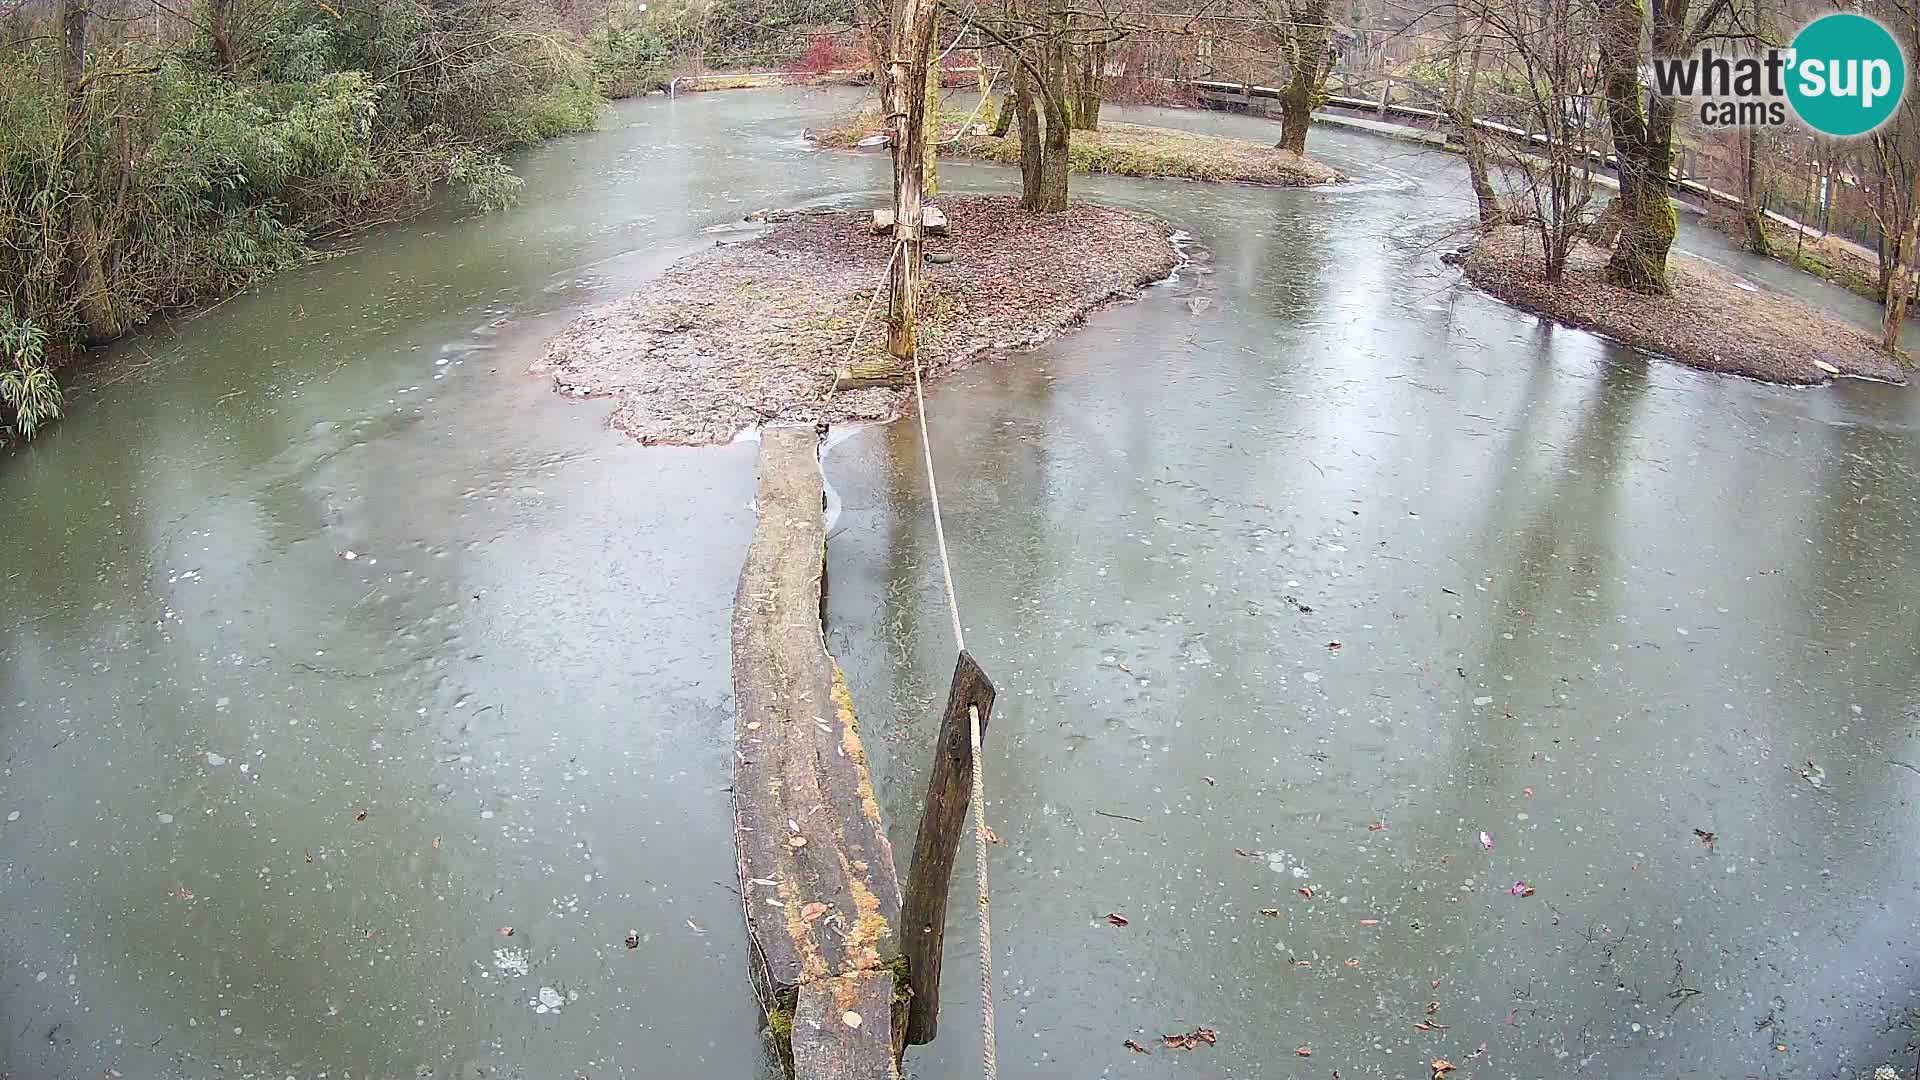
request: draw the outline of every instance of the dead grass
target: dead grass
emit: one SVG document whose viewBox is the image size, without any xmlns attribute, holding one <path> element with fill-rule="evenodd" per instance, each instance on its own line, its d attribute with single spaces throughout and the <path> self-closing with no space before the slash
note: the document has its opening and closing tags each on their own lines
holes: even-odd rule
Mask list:
<svg viewBox="0 0 1920 1080">
<path fill-rule="evenodd" d="M 1818 384 L 1840 374 L 1905 382 L 1902 364 L 1879 347 L 1877 341 L 1844 322 L 1799 301 L 1750 286 L 1725 271 L 1677 252 L 1669 260 L 1670 296 L 1651 297 L 1615 287 L 1604 280 L 1605 249 L 1583 243 L 1577 244 L 1561 283 L 1546 284 L 1537 236 L 1525 227 L 1505 227 L 1485 234 L 1465 260 L 1466 275 L 1476 284 L 1503 300 L 1693 367 L 1786 384 Z"/>
<path fill-rule="evenodd" d="M 1878 260 L 1865 258 L 1833 237 L 1824 237 L 1810 231 L 1800 240 L 1797 250 L 1795 229 L 1769 219 L 1766 229 L 1773 257 L 1801 271 L 1839 285 L 1869 300 L 1881 302 Z"/>
<path fill-rule="evenodd" d="M 1097 132 L 1072 132 L 1069 157 L 1072 172 L 1296 187 L 1335 183 L 1345 177 L 1321 163 L 1263 143 L 1104 120 Z M 942 116 L 940 154 L 1017 166 L 1020 156 L 1019 139 L 1013 134 L 1000 138 L 969 134 L 950 142 L 969 118 L 968 112 L 948 112 Z M 818 145 L 851 149 L 862 139 L 884 133 L 877 108 L 870 107 L 809 134 Z"/>
<path fill-rule="evenodd" d="M 870 234 L 866 211 L 819 211 L 785 215 L 763 236 L 688 256 L 634 296 L 587 313 L 550 341 L 537 370 L 551 373 L 556 389 L 569 395 L 615 397 L 614 426 L 647 443 L 706 444 L 728 441 L 743 429 L 764 421 L 814 422 L 886 421 L 901 415 L 909 394 L 898 388 L 827 393 L 871 300 L 879 300 L 852 356 L 857 360 L 883 356 L 885 346 L 884 272 L 892 239 Z M 919 336 L 922 360 L 935 377 L 963 368 L 985 353 L 1029 346 L 1078 323 L 1091 311 L 1166 275 L 1176 262 L 1168 225 L 1143 215 L 1080 204 L 1058 214 L 1028 215 L 1009 197 L 947 197 L 940 201 L 954 235 L 928 241 L 929 250 L 952 254 L 952 263 L 928 265 Z"/>
</svg>

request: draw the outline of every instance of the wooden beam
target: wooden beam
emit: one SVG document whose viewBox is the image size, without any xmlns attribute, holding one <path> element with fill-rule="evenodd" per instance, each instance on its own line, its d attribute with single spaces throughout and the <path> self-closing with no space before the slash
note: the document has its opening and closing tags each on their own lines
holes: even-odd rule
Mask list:
<svg viewBox="0 0 1920 1080">
<path fill-rule="evenodd" d="M 905 1041 L 912 1046 L 931 1042 L 936 1036 L 945 924 L 951 876 L 970 801 L 974 766 L 969 709 L 977 710 L 983 743 L 995 694 L 993 684 L 968 652 L 960 651 L 935 746 L 927 791 L 902 907 L 903 945 L 912 990 Z"/>
<path fill-rule="evenodd" d="M 796 1080 L 895 1080 L 906 1011 L 892 1006 L 899 950 L 899 884 L 846 684 L 824 643 L 820 618 L 825 552 L 824 484 L 819 461 L 819 433 L 808 425 L 762 427 L 757 525 L 738 584 L 733 615 L 732 656 L 736 711 L 734 788 L 739 884 L 748 932 L 750 970 L 777 1056 Z"/>
</svg>

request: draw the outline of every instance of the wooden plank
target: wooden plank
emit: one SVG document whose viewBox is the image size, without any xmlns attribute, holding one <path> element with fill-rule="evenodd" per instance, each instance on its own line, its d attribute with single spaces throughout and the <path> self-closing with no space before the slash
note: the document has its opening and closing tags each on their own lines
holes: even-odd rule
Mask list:
<svg viewBox="0 0 1920 1080">
<path fill-rule="evenodd" d="M 819 463 L 819 434 L 810 426 L 763 427 L 757 503 L 760 516 L 738 584 L 731 628 L 735 698 L 735 837 L 753 980 L 780 1058 L 797 1071 L 815 1038 L 866 1041 L 894 1056 L 896 1021 L 875 1015 L 871 1024 L 848 1034 L 798 1024 L 797 1013 L 813 983 L 856 976 L 884 976 L 891 986 L 898 965 L 899 885 L 847 688 L 825 646 L 820 619 L 825 544 L 824 485 Z M 793 1074 L 851 1080 L 891 1076 L 886 1071 Z"/>
<path fill-rule="evenodd" d="M 993 684 L 968 652 L 960 651 L 935 746 L 933 760 L 903 904 L 904 951 L 912 993 L 906 1031 L 906 1043 L 916 1045 L 932 1042 L 936 1034 L 945 927 L 951 875 L 970 800 L 974 763 L 972 752 L 970 707 L 978 712 L 983 745 L 995 695 Z"/>
<path fill-rule="evenodd" d="M 940 236 L 948 236 L 950 230 L 948 221 L 941 210 L 930 204 L 922 207 L 922 222 L 923 230 L 927 235 Z M 878 236 L 892 233 L 894 223 L 894 210 L 879 208 L 873 210 L 870 231 Z"/>
<path fill-rule="evenodd" d="M 894 1045 L 887 1036 L 896 991 L 892 973 L 882 970 L 815 981 L 801 988 L 793 1022 L 793 1067 L 796 1077 L 816 1077 L 822 1080 L 861 1077 L 898 1080 L 899 1062 Z"/>
</svg>

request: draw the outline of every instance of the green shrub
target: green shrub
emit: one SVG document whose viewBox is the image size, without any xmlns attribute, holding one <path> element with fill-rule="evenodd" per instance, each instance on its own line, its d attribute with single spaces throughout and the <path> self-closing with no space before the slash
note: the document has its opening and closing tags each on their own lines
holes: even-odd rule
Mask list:
<svg viewBox="0 0 1920 1080">
<path fill-rule="evenodd" d="M 45 362 L 46 333 L 31 322 L 17 318 L 11 310 L 0 308 L 0 433 L 14 432 L 24 439 L 31 439 L 44 424 L 60 416 L 63 394 L 51 370 Z"/>
<path fill-rule="evenodd" d="M 515 102 L 503 111 L 498 120 L 500 134 L 496 142 L 504 148 L 529 145 L 565 134 L 591 129 L 597 120 L 603 101 L 592 87 L 584 85 L 561 85 Z"/>
<path fill-rule="evenodd" d="M 599 90 L 610 98 L 622 98 L 657 89 L 665 89 L 668 82 L 669 53 L 665 41 L 654 31 L 644 26 L 610 26 L 589 39 L 589 54 Z"/>
</svg>

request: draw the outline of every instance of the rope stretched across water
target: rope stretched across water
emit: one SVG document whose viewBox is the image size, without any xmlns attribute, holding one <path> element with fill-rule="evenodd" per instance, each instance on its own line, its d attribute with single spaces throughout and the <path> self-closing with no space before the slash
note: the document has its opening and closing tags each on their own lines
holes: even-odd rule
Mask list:
<svg viewBox="0 0 1920 1080">
<path fill-rule="evenodd" d="M 997 1080 L 995 1017 L 992 983 L 992 959 L 987 862 L 988 830 L 985 821 L 984 767 L 978 706 L 968 705 L 972 762 L 972 801 L 976 858 L 977 924 L 981 999 L 982 1063 L 985 1080 Z M 965 651 L 963 629 L 946 541 L 927 423 L 921 362 L 916 348 L 912 366 L 917 410 L 934 524 L 951 624 L 958 650 Z M 902 245 L 896 244 L 896 255 Z"/>
</svg>

